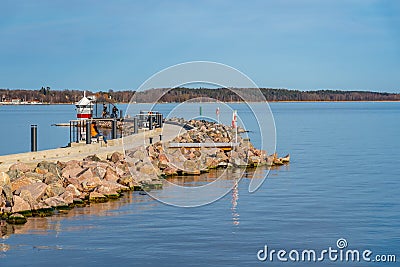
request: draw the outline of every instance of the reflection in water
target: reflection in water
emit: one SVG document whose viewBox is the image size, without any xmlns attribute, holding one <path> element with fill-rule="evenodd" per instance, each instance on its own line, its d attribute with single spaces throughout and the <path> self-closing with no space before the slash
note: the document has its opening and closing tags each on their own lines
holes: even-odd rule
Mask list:
<svg viewBox="0 0 400 267">
<path fill-rule="evenodd" d="M 219 174 L 217 174 L 221 171 L 214 170 L 210 172 L 202 174 L 203 175 L 181 175 L 173 176 L 169 178 L 167 178 L 168 181 L 176 185 L 191 187 L 204 185 L 214 181 L 218 178 Z"/>
<path fill-rule="evenodd" d="M 147 195 L 143 195 L 138 192 L 127 192 L 124 196 L 117 200 L 113 200 L 105 203 L 97 203 L 89 205 L 85 207 L 77 207 L 65 212 L 60 212 L 50 217 L 30 217 L 25 225 L 12 225 L 0 220 L 0 258 L 5 256 L 7 251 L 13 248 L 4 242 L 7 239 L 13 234 L 40 235 L 53 235 L 57 237 L 60 233 L 72 231 L 79 231 L 91 229 L 99 227 L 90 218 L 96 216 L 119 216 L 129 214 L 141 213 L 145 210 L 149 210 L 161 204 Z M 169 181 L 178 185 L 193 187 L 194 186 L 200 186 L 214 181 L 219 178 L 228 183 L 225 185 L 230 187 L 234 182 L 231 194 L 231 213 L 233 225 L 237 226 L 240 224 L 238 208 L 239 194 L 239 190 L 238 186 L 242 173 L 244 179 L 262 179 L 267 168 L 259 168 L 255 169 L 248 169 L 243 173 L 234 169 L 227 170 L 223 169 L 217 169 L 201 175 L 176 176 L 168 178 Z M 167 187 L 156 192 L 171 194 L 171 197 L 180 197 L 174 195 Z M 63 223 L 64 220 L 77 221 L 72 227 L 70 223 Z M 46 249 L 38 247 L 33 248 Z"/>
<path fill-rule="evenodd" d="M 238 181 L 236 181 L 234 186 L 232 190 L 232 209 L 231 207 L 232 212 L 232 216 L 233 224 L 235 225 L 239 225 L 240 221 L 239 220 L 239 214 L 237 210 L 237 208 L 239 197 L 238 185 Z"/>
<path fill-rule="evenodd" d="M 36 234 L 43 235 L 54 234 L 57 236 L 60 232 L 71 231 L 77 231 L 97 227 L 93 225 L 89 225 L 84 221 L 93 216 L 117 216 L 134 212 L 138 212 L 149 209 L 159 204 L 146 195 L 140 195 L 136 192 L 129 193 L 128 191 L 124 196 L 117 200 L 113 200 L 105 203 L 97 203 L 82 207 L 77 207 L 67 211 L 60 212 L 50 217 L 32 217 L 28 219 L 26 224 L 22 225 L 13 225 L 9 224 L 4 221 L 0 221 L 0 237 L 3 239 L 7 239 L 12 234 Z M 63 227 L 62 220 L 74 220 L 82 222 L 77 226 Z M 124 209 L 124 207 L 131 203 L 142 204 L 144 205 L 135 205 L 135 209 Z M 0 242 L 0 252 L 3 248 Z"/>
</svg>

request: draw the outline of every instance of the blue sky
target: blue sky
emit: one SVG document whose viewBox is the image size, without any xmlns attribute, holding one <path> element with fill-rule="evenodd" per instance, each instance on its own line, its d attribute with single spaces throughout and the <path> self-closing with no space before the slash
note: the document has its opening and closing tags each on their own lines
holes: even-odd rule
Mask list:
<svg viewBox="0 0 400 267">
<path fill-rule="evenodd" d="M 74 89 L 105 90 L 136 89 L 149 77 L 162 69 L 178 63 L 196 60 L 214 61 L 229 65 L 245 73 L 261 87 L 288 88 L 305 90 L 326 89 L 370 90 L 392 92 L 400 92 L 400 1 L 349 0 L 263 1 L 61 1 L 54 0 L 44 1 L 27 1 L 1 0 L 0 5 L 0 88 L 18 88 L 35 89 L 45 85 L 55 89 Z"/>
</svg>

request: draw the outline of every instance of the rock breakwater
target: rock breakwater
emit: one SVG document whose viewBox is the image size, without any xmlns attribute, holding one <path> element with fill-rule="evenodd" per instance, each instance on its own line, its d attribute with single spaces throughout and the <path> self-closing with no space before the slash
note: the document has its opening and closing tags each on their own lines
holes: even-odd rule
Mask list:
<svg viewBox="0 0 400 267">
<path fill-rule="evenodd" d="M 183 123 L 192 129 L 176 136 L 169 142 L 157 142 L 148 146 L 142 146 L 125 151 L 125 157 L 122 153 L 114 152 L 103 159 L 93 155 L 78 160 L 51 162 L 43 161 L 33 166 L 28 163 L 18 162 L 11 166 L 7 172 L 0 172 L 0 217 L 10 223 L 26 223 L 26 217 L 33 216 L 47 216 L 61 212 L 65 212 L 74 207 L 99 202 L 103 202 L 118 198 L 126 191 L 161 188 L 163 178 L 174 175 L 197 175 L 215 168 L 229 168 L 282 165 L 289 162 L 289 155 L 279 159 L 276 153 L 269 155 L 265 151 L 254 148 L 249 139 L 238 136 L 236 141 L 234 128 L 225 125 L 204 121 L 192 120 L 172 119 L 172 122 Z M 245 132 L 242 128 L 238 132 Z"/>
</svg>

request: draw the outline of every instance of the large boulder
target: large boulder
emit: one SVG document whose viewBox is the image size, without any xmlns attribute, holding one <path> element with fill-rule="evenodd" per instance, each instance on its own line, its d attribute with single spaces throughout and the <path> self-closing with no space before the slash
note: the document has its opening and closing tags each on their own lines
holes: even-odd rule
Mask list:
<svg viewBox="0 0 400 267">
<path fill-rule="evenodd" d="M 179 171 L 175 168 L 171 166 L 167 166 L 163 171 L 164 175 L 170 176 L 175 175 L 179 174 L 176 172 Z"/>
<path fill-rule="evenodd" d="M 66 179 L 71 178 L 76 178 L 83 170 L 81 166 L 73 164 L 74 165 L 67 165 L 62 171 L 62 177 Z"/>
<path fill-rule="evenodd" d="M 85 161 L 92 161 L 99 162 L 102 160 L 96 155 L 90 155 L 86 157 L 82 160 Z"/>
<path fill-rule="evenodd" d="M 37 201 L 33 199 L 31 192 L 27 190 L 23 190 L 19 193 L 19 197 L 20 197 L 30 205 L 31 209 L 33 208 L 36 203 L 37 205 Z"/>
<path fill-rule="evenodd" d="M 72 184 L 70 184 L 65 188 L 66 190 L 66 192 L 68 192 L 72 194 L 73 198 L 79 198 L 81 196 L 81 192 L 77 189 L 77 187 Z"/>
<path fill-rule="evenodd" d="M 106 166 L 107 167 L 101 166 L 97 166 L 93 168 L 92 171 L 95 175 L 102 179 L 105 177 L 107 170 L 108 167 Z"/>
<path fill-rule="evenodd" d="M 205 157 L 205 164 L 206 168 L 211 169 L 216 168 L 218 164 L 218 160 L 214 157 L 207 157 L 209 156 Z"/>
<path fill-rule="evenodd" d="M 106 202 L 107 200 L 106 196 L 103 195 L 103 194 L 96 192 L 91 192 L 89 195 L 89 201 L 92 202 Z"/>
<path fill-rule="evenodd" d="M 15 213 L 11 215 L 6 219 L 7 223 L 12 224 L 24 224 L 28 221 L 27 220 L 23 215 L 18 213 Z"/>
<path fill-rule="evenodd" d="M 12 182 L 11 183 L 11 188 L 12 192 L 13 192 L 21 188 L 22 187 L 29 185 L 35 182 L 35 181 L 25 176 L 22 177 L 17 179 Z"/>
<path fill-rule="evenodd" d="M 43 161 L 39 163 L 38 162 L 37 168 L 44 170 L 47 170 L 47 172 L 50 172 L 57 176 L 61 176 L 61 168 L 56 164 L 58 163 Z"/>
<path fill-rule="evenodd" d="M 111 190 L 120 191 L 126 191 L 130 189 L 126 186 L 120 184 L 116 182 L 103 180 L 101 186 L 107 187 L 111 189 Z"/>
<path fill-rule="evenodd" d="M 42 182 L 44 179 L 44 175 L 34 172 L 27 172 L 23 174 L 23 176 L 28 178 L 32 180 L 33 181 L 38 182 Z"/>
<path fill-rule="evenodd" d="M 198 161 L 190 160 L 186 160 L 183 164 L 184 169 L 182 170 L 186 173 L 191 174 L 200 174 L 200 170 L 199 163 Z"/>
<path fill-rule="evenodd" d="M 153 145 L 151 145 L 147 148 L 148 154 L 149 156 L 153 158 L 159 157 L 158 156 L 158 154 Z"/>
<path fill-rule="evenodd" d="M 34 217 L 35 216 L 39 216 L 41 217 L 50 216 L 53 214 L 53 210 L 51 206 L 47 205 L 44 201 L 40 201 L 34 205 L 32 209 Z"/>
<path fill-rule="evenodd" d="M 140 150 L 136 150 L 132 155 L 131 157 L 138 159 L 142 161 L 146 158 L 146 153 L 144 151 Z"/>
<path fill-rule="evenodd" d="M 49 172 L 47 171 L 49 170 L 45 169 L 39 167 L 36 167 L 34 170 L 34 172 L 39 174 L 43 175 L 47 173 Z"/>
<path fill-rule="evenodd" d="M 48 185 L 45 184 L 41 182 L 36 182 L 38 183 L 33 183 L 29 185 L 23 186 L 21 187 L 15 192 L 17 195 L 24 190 L 26 190 L 30 192 L 32 196 L 35 201 L 40 201 L 46 192 Z"/>
<path fill-rule="evenodd" d="M 17 169 L 15 169 L 7 171 L 7 175 L 9 176 L 11 182 L 12 181 L 13 181 L 23 176 L 24 174 L 23 172 Z"/>
<path fill-rule="evenodd" d="M 31 207 L 29 203 L 19 196 L 15 195 L 13 197 L 13 205 L 11 211 L 11 212 L 15 213 L 20 212 L 27 211 L 31 210 Z"/>
<path fill-rule="evenodd" d="M 159 161 L 158 164 L 158 168 L 160 169 L 164 169 L 168 167 L 168 163 L 170 163 L 166 160 L 161 160 L 163 161 Z"/>
<path fill-rule="evenodd" d="M 55 196 L 45 199 L 44 201 L 47 205 L 55 208 L 59 207 L 63 207 L 68 206 L 68 203 L 61 197 Z"/>
<path fill-rule="evenodd" d="M 62 165 L 63 166 L 62 169 L 64 170 L 66 168 L 76 168 L 81 167 L 81 162 L 80 162 L 77 160 L 72 160 L 65 162 L 61 164 L 59 162 L 58 165 L 60 166 Z"/>
<path fill-rule="evenodd" d="M 116 166 L 115 171 L 118 176 L 123 176 L 127 174 L 129 174 L 129 164 L 125 162 L 120 162 L 116 164 Z"/>
<path fill-rule="evenodd" d="M 126 186 L 130 188 L 135 188 L 133 187 L 138 185 L 138 182 L 130 175 L 128 175 L 126 176 L 121 177 L 118 181 L 119 184 Z"/>
<path fill-rule="evenodd" d="M 47 188 L 46 189 L 46 195 L 49 197 L 53 197 L 58 196 L 64 193 L 65 191 L 65 189 L 62 184 L 56 182 L 54 183 L 49 184 Z"/>
<path fill-rule="evenodd" d="M 144 164 L 144 165 L 140 167 L 139 172 L 147 175 L 157 175 L 157 171 L 153 165 L 149 164 Z"/>
<path fill-rule="evenodd" d="M 232 166 L 239 167 L 246 167 L 248 164 L 248 162 L 241 158 L 232 158 L 230 162 L 234 165 Z"/>
<path fill-rule="evenodd" d="M 62 183 L 63 181 L 62 177 L 59 176 L 52 173 L 53 172 L 49 172 L 44 175 L 44 183 L 48 184 L 55 183 Z"/>
<path fill-rule="evenodd" d="M 95 175 L 91 169 L 89 168 L 87 168 L 82 171 L 82 172 L 77 175 L 77 179 L 80 181 L 82 181 L 86 179 L 91 178 Z"/>
<path fill-rule="evenodd" d="M 102 183 L 102 179 L 101 181 L 100 178 L 96 176 L 95 176 L 88 178 L 82 181 L 81 184 L 84 191 L 89 191 L 95 188 Z"/>
<path fill-rule="evenodd" d="M 0 193 L 0 195 L 2 195 L 6 201 L 6 203 L 11 203 L 13 195 L 12 193 L 11 184 L 9 184 L 1 186 L 2 190 Z"/>
<path fill-rule="evenodd" d="M 0 213 L 3 207 L 4 208 L 6 205 L 6 200 L 4 195 L 3 197 L 2 191 L 3 193 L 3 189 L 0 185 Z"/>
<path fill-rule="evenodd" d="M 116 172 L 109 167 L 106 170 L 106 172 L 104 176 L 104 180 L 108 181 L 117 182 L 119 178 L 119 177 Z"/>
<path fill-rule="evenodd" d="M 258 156 L 254 155 L 250 157 L 249 158 L 249 164 L 255 165 L 255 166 L 261 163 L 261 158 Z"/>
<path fill-rule="evenodd" d="M 10 166 L 9 170 L 18 170 L 22 172 L 27 172 L 31 170 L 31 167 L 24 163 L 20 162 L 19 162 L 17 163 L 16 163 Z"/>
<path fill-rule="evenodd" d="M 58 197 L 62 198 L 67 204 L 72 204 L 74 201 L 74 197 L 72 193 L 68 191 L 66 191 Z"/>
<path fill-rule="evenodd" d="M 124 155 L 122 153 L 118 152 L 114 152 L 109 159 L 114 163 L 116 163 L 120 161 L 123 161 L 124 159 Z"/>
<path fill-rule="evenodd" d="M 118 192 L 123 191 L 129 190 L 129 188 L 125 186 L 119 184 L 115 182 L 107 181 L 103 181 L 101 185 L 96 188 L 96 192 L 100 193 L 106 196 L 117 196 L 119 195 Z"/>
<path fill-rule="evenodd" d="M 4 172 L 0 172 L 0 186 L 9 185 L 11 181 L 10 182 L 10 178 L 8 174 Z"/>
<path fill-rule="evenodd" d="M 97 165 L 93 168 L 92 169 L 93 174 L 94 174 L 102 179 L 104 178 L 104 175 L 106 175 L 107 167 L 108 169 L 108 164 L 102 165 L 104 164 L 100 164 L 98 165 Z"/>
<path fill-rule="evenodd" d="M 78 190 L 82 191 L 83 189 L 81 185 L 81 181 L 76 178 L 67 178 L 66 180 L 66 184 L 70 184 L 75 186 Z"/>
<path fill-rule="evenodd" d="M 223 161 L 225 162 L 229 160 L 229 157 L 224 153 L 226 152 L 221 151 L 216 153 L 216 157 L 217 157 L 219 161 Z"/>
</svg>

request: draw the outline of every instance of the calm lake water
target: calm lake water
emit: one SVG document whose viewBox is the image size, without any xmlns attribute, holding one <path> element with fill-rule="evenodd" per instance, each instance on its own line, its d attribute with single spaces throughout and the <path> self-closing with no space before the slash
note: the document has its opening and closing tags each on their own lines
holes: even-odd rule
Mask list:
<svg viewBox="0 0 400 267">
<path fill-rule="evenodd" d="M 3 237 L 0 241 L 0 266 L 105 266 L 115 265 L 140 266 L 251 266 L 397 266 L 399 263 L 353 263 L 325 261 L 321 263 L 295 262 L 279 263 L 275 258 L 273 262 L 259 262 L 256 253 L 266 245 L 271 249 L 297 250 L 312 249 L 319 251 L 331 247 L 335 249 L 338 238 L 346 238 L 349 249 L 371 250 L 374 254 L 397 254 L 398 262 L 400 258 L 400 181 L 399 177 L 400 155 L 400 103 L 272 103 L 271 108 L 275 117 L 277 133 L 277 150 L 280 155 L 290 152 L 292 157 L 291 165 L 271 170 L 269 176 L 256 193 L 248 193 L 249 179 L 241 179 L 238 188 L 218 201 L 198 208 L 180 208 L 164 205 L 145 195 L 133 193 L 117 201 L 73 209 L 69 213 L 46 218 L 30 218 L 27 224 L 22 226 L 3 225 L 1 229 Z M 67 121 L 75 116 L 74 107 L 69 105 L 49 106 L 0 106 L 2 129 L 0 133 L 0 154 L 29 151 L 29 124 L 39 124 L 39 150 L 67 145 L 69 138 L 68 128 L 49 126 L 54 123 Z M 234 104 L 243 120 L 250 120 L 243 105 Z M 185 177 L 183 181 L 191 184 L 204 181 L 207 177 Z M 209 104 L 203 104 L 203 112 L 215 113 L 215 107 Z M 166 104 L 157 107 L 160 112 L 167 112 L 175 106 Z M 249 132 L 250 137 L 257 147 L 260 141 L 255 132 Z M 231 114 L 221 114 L 221 120 L 229 122 Z M 162 192 L 168 195 L 169 191 L 167 186 Z M 194 104 L 192 109 L 198 112 L 198 107 Z M 255 175 L 263 176 L 263 169 Z"/>
</svg>

